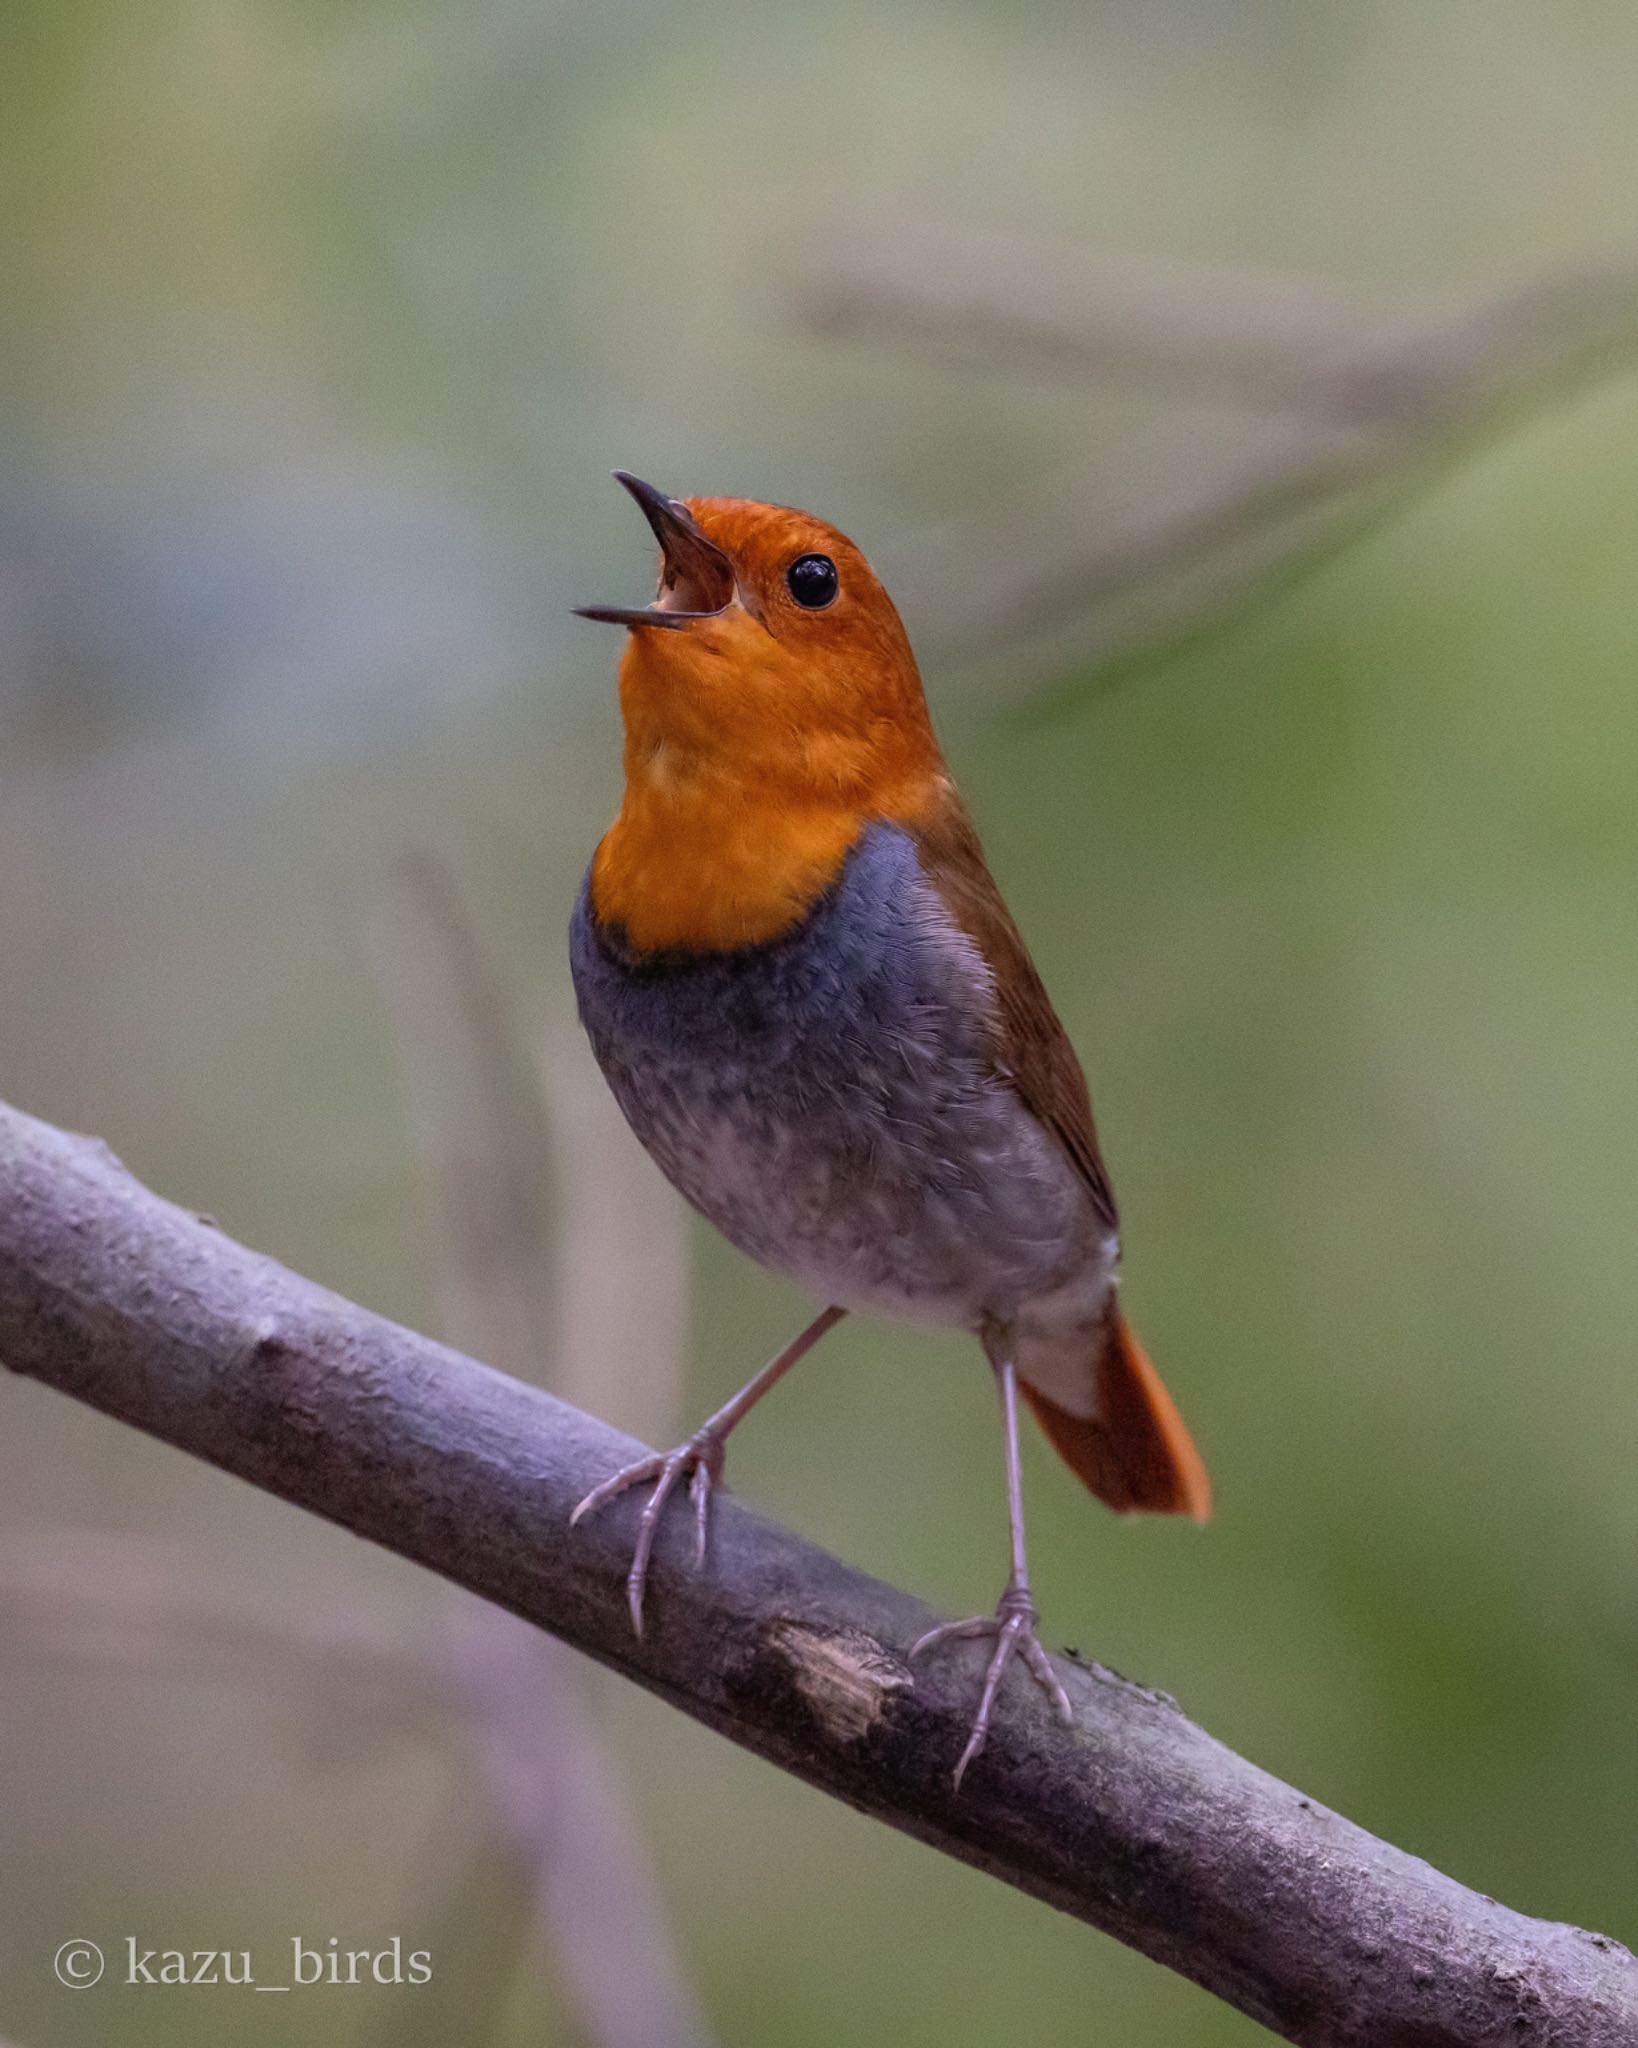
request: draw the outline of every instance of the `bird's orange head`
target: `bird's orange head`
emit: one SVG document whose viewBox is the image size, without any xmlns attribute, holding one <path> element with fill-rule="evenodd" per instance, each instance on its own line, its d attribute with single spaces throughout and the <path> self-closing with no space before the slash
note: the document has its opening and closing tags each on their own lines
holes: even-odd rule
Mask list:
<svg viewBox="0 0 1638 2048">
<path fill-rule="evenodd" d="M 625 736 L 625 793 L 618 818 L 598 849 L 592 873 L 593 908 L 637 950 L 728 950 L 773 939 L 797 921 L 835 878 L 850 847 L 873 819 L 911 820 L 937 803 L 947 781 L 909 643 L 892 602 L 859 550 L 834 528 L 803 512 L 736 498 L 673 500 L 632 476 L 616 473 L 646 515 L 662 550 L 657 595 L 649 608 L 586 607 L 582 614 L 631 629 L 619 677 Z"/>
</svg>

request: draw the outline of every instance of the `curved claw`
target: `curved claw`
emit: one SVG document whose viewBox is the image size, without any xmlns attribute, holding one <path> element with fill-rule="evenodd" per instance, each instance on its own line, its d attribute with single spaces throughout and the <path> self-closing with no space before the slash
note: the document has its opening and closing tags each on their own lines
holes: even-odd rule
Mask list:
<svg viewBox="0 0 1638 2048">
<path fill-rule="evenodd" d="M 983 1616 L 966 1620 L 938 1625 L 924 1633 L 910 1648 L 908 1655 L 912 1660 L 945 1641 L 975 1639 L 997 1633 L 998 1619 L 992 1616 Z"/>
<path fill-rule="evenodd" d="M 709 1463 L 702 1459 L 696 1465 L 690 1487 L 690 1494 L 695 1513 L 696 1528 L 695 1569 L 703 1569 L 706 1561 L 708 1538 L 709 1513 L 714 1477 Z"/>
<path fill-rule="evenodd" d="M 690 1491 L 695 1513 L 697 1567 L 705 1563 L 712 1488 L 720 1476 L 724 1450 L 720 1439 L 703 1431 L 668 1453 L 651 1455 L 624 1468 L 589 1492 L 570 1514 L 571 1527 L 635 1485 L 653 1481 L 652 1491 L 642 1510 L 626 1584 L 629 1609 L 635 1634 L 643 1636 L 646 1580 L 664 1506 L 681 1479 L 692 1471 Z"/>
<path fill-rule="evenodd" d="M 658 1456 L 651 1456 L 623 1468 L 584 1496 L 570 1514 L 570 1526 L 574 1526 L 585 1516 L 594 1512 L 633 1485 L 647 1479 L 658 1478 L 665 1460 Z"/>
<path fill-rule="evenodd" d="M 1074 1718 L 1073 1706 L 1049 1656 L 1032 1631 L 1020 1644 L 1027 1665 L 1037 1682 L 1048 1694 L 1053 1701 L 1060 1719 L 1067 1725 L 1072 1723 Z"/>
<path fill-rule="evenodd" d="M 1036 1613 L 1027 1593 L 1009 1587 L 993 1615 L 938 1625 L 924 1633 L 909 1649 L 912 1660 L 945 1642 L 993 1637 L 996 1645 L 987 1667 L 978 1706 L 968 1740 L 954 1771 L 954 1788 L 959 1791 L 967 1767 L 983 1749 L 1001 1679 L 1014 1656 L 1021 1656 L 1031 1676 L 1052 1700 L 1062 1721 L 1073 1721 L 1072 1704 L 1036 1632 Z"/>
</svg>

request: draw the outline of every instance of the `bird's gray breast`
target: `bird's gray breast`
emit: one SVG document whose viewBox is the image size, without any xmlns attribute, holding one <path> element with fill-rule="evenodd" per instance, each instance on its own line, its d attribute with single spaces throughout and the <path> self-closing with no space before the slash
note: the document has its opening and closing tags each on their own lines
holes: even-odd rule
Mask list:
<svg viewBox="0 0 1638 2048">
<path fill-rule="evenodd" d="M 1065 1156 L 995 1070 L 990 1038 L 994 996 L 988 969 L 970 940 L 954 926 L 904 832 L 876 824 L 855 845 L 837 882 L 797 929 L 774 942 L 728 954 L 636 956 L 596 918 L 584 883 L 571 926 L 571 965 L 581 1016 L 600 1065 L 636 1134 L 682 1194 L 744 1252 L 843 1306 L 972 1327 L 985 1315 L 1010 1316 L 1018 1301 L 1058 1285 L 1096 1250 L 1098 1234 L 1084 1190 Z"/>
</svg>

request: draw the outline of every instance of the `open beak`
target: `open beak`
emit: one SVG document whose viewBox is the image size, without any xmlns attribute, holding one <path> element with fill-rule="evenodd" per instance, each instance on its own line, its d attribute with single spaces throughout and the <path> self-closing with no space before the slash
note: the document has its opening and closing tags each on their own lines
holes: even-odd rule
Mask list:
<svg viewBox="0 0 1638 2048">
<path fill-rule="evenodd" d="M 685 506 L 628 472 L 617 470 L 612 474 L 638 503 L 659 544 L 662 557 L 658 592 L 652 605 L 645 608 L 590 606 L 574 608 L 581 617 L 633 627 L 677 628 L 722 613 L 734 595 L 735 577 L 729 557 L 705 536 Z"/>
</svg>

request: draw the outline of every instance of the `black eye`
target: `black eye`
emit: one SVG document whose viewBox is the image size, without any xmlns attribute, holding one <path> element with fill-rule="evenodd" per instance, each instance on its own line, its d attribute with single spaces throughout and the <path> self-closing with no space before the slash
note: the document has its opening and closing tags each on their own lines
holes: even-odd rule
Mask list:
<svg viewBox="0 0 1638 2048">
<path fill-rule="evenodd" d="M 786 574 L 787 587 L 797 603 L 808 609 L 820 609 L 829 605 L 836 597 L 838 590 L 838 574 L 834 562 L 827 556 L 820 554 L 807 554 L 797 558 L 788 568 Z"/>
</svg>

